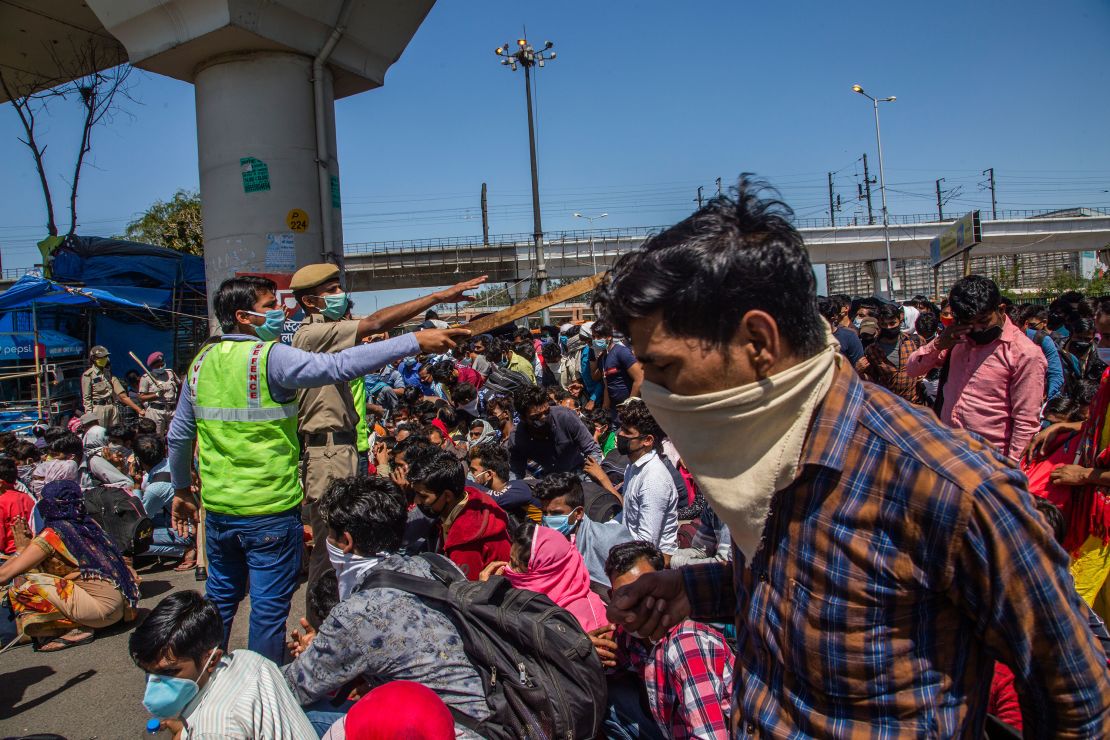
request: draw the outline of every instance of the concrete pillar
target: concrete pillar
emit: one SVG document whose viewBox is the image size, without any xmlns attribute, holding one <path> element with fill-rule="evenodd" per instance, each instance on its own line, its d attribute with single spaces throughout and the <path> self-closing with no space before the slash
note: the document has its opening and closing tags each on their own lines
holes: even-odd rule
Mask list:
<svg viewBox="0 0 1110 740">
<path fill-rule="evenodd" d="M 197 128 L 206 274 L 210 303 L 220 282 L 239 273 L 261 273 L 273 277 L 281 289 L 288 286 L 288 278 L 299 266 L 325 260 L 330 250 L 341 263 L 342 249 L 341 212 L 339 206 L 332 79 L 330 71 L 325 72 L 325 116 L 329 149 L 328 170 L 335 194 L 329 193 L 326 217 L 332 219 L 334 251 L 323 245 L 310 57 L 294 53 L 258 51 L 220 55 L 200 65 L 195 76 Z"/>
</svg>

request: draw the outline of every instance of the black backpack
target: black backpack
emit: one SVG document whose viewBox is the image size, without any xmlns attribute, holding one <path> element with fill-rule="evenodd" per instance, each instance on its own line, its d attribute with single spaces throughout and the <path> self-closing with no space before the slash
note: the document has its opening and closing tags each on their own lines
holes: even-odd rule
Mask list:
<svg viewBox="0 0 1110 740">
<path fill-rule="evenodd" d="M 439 555 L 425 553 L 421 556 L 431 567 L 434 579 L 393 572 L 375 572 L 362 583 L 361 588 L 395 588 L 431 602 L 445 612 L 459 631 L 467 655 L 483 682 L 491 715 L 481 723 L 452 709 L 456 722 L 491 740 L 560 738 L 570 740 L 600 737 L 607 700 L 605 675 L 594 647 L 575 617 L 542 594 L 513 588 L 502 576 L 494 576 L 485 582 L 467 580 L 449 560 Z"/>
<path fill-rule="evenodd" d="M 153 525 L 139 500 L 123 489 L 106 486 L 97 486 L 84 492 L 84 503 L 89 514 L 107 534 L 122 555 L 133 556 L 145 552 L 152 543 Z"/>
<path fill-rule="evenodd" d="M 492 369 L 483 386 L 483 390 L 488 389 L 498 395 L 506 395 L 512 398 L 519 392 L 533 384 L 525 374 L 497 366 Z"/>
</svg>

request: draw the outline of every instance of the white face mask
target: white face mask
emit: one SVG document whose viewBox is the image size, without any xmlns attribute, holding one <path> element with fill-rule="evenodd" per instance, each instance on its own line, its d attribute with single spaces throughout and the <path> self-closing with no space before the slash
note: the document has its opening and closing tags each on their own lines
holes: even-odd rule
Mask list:
<svg viewBox="0 0 1110 740">
<path fill-rule="evenodd" d="M 366 573 L 380 563 L 387 554 L 383 553 L 368 557 L 346 552 L 325 539 L 325 543 L 330 561 L 337 575 L 340 601 L 345 600 L 361 582 Z"/>
<path fill-rule="evenodd" d="M 1110 347 L 1105 348 L 1103 347 L 1097 347 L 1097 351 L 1099 359 L 1105 364 L 1110 365 Z"/>
</svg>

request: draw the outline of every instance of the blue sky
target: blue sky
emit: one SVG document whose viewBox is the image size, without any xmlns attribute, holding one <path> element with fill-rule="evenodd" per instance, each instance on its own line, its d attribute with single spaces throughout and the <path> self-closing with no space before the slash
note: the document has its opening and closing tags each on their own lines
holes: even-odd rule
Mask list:
<svg viewBox="0 0 1110 740">
<path fill-rule="evenodd" d="M 983 168 L 996 168 L 1000 209 L 1110 205 L 1110 89 L 1101 80 L 1110 66 L 1110 3 L 1100 0 L 898 3 L 738 2 L 493 2 L 489 0 L 440 0 L 380 89 L 336 102 L 346 242 L 480 234 L 479 189 L 487 181 L 493 233 L 531 230 L 528 163 L 521 74 L 498 65 L 493 49 L 527 28 L 532 42 L 554 41 L 558 59 L 538 73 L 540 179 L 545 230 L 580 228 L 573 211 L 611 214 L 599 226 L 639 226 L 671 223 L 691 212 L 698 184 L 711 193 L 716 176 L 729 182 L 741 171 L 757 172 L 779 187 L 800 218 L 827 216 L 827 171 L 834 171 L 846 218 L 855 212 L 860 153 L 866 151 L 877 174 L 870 102 L 849 90 L 856 81 L 877 96 L 896 95 L 899 101 L 881 108 L 891 213 L 935 212 L 934 179 L 964 189 L 947 207 L 954 212 L 989 206 L 989 194 L 978 189 Z M 132 90 L 139 103 L 96 134 L 92 159 L 81 180 L 80 233 L 113 235 L 154 200 L 198 184 L 192 87 L 182 82 L 143 73 Z M 21 143 L 15 113 L 0 105 L 0 196 L 5 205 L 0 234 L 5 268 L 33 264 L 44 212 L 31 159 Z M 51 164 L 68 167 L 77 121 L 59 114 L 46 121 Z M 64 193 L 65 177 L 55 169 L 54 184 Z"/>
</svg>

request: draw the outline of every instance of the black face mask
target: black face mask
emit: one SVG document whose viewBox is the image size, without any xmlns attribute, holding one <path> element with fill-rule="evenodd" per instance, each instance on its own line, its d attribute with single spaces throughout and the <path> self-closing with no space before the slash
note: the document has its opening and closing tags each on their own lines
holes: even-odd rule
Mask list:
<svg viewBox="0 0 1110 740">
<path fill-rule="evenodd" d="M 980 331 L 969 331 L 966 336 L 974 343 L 980 345 L 986 345 L 996 340 L 1001 336 L 1002 330 L 1002 326 L 995 326 L 988 329 Z"/>
<path fill-rule="evenodd" d="M 619 453 L 624 456 L 628 456 L 633 451 L 631 448 L 631 442 L 635 439 L 639 439 L 639 437 L 628 437 L 617 435 L 616 438 L 616 446 Z"/>
<path fill-rule="evenodd" d="M 1074 341 L 1070 343 L 1069 348 L 1072 354 L 1078 356 L 1086 355 L 1090 350 L 1094 342 L 1082 341 Z"/>
<path fill-rule="evenodd" d="M 900 327 L 895 327 L 893 328 L 882 328 L 879 332 L 879 338 L 886 340 L 893 340 L 899 337 L 900 331 Z"/>
</svg>

